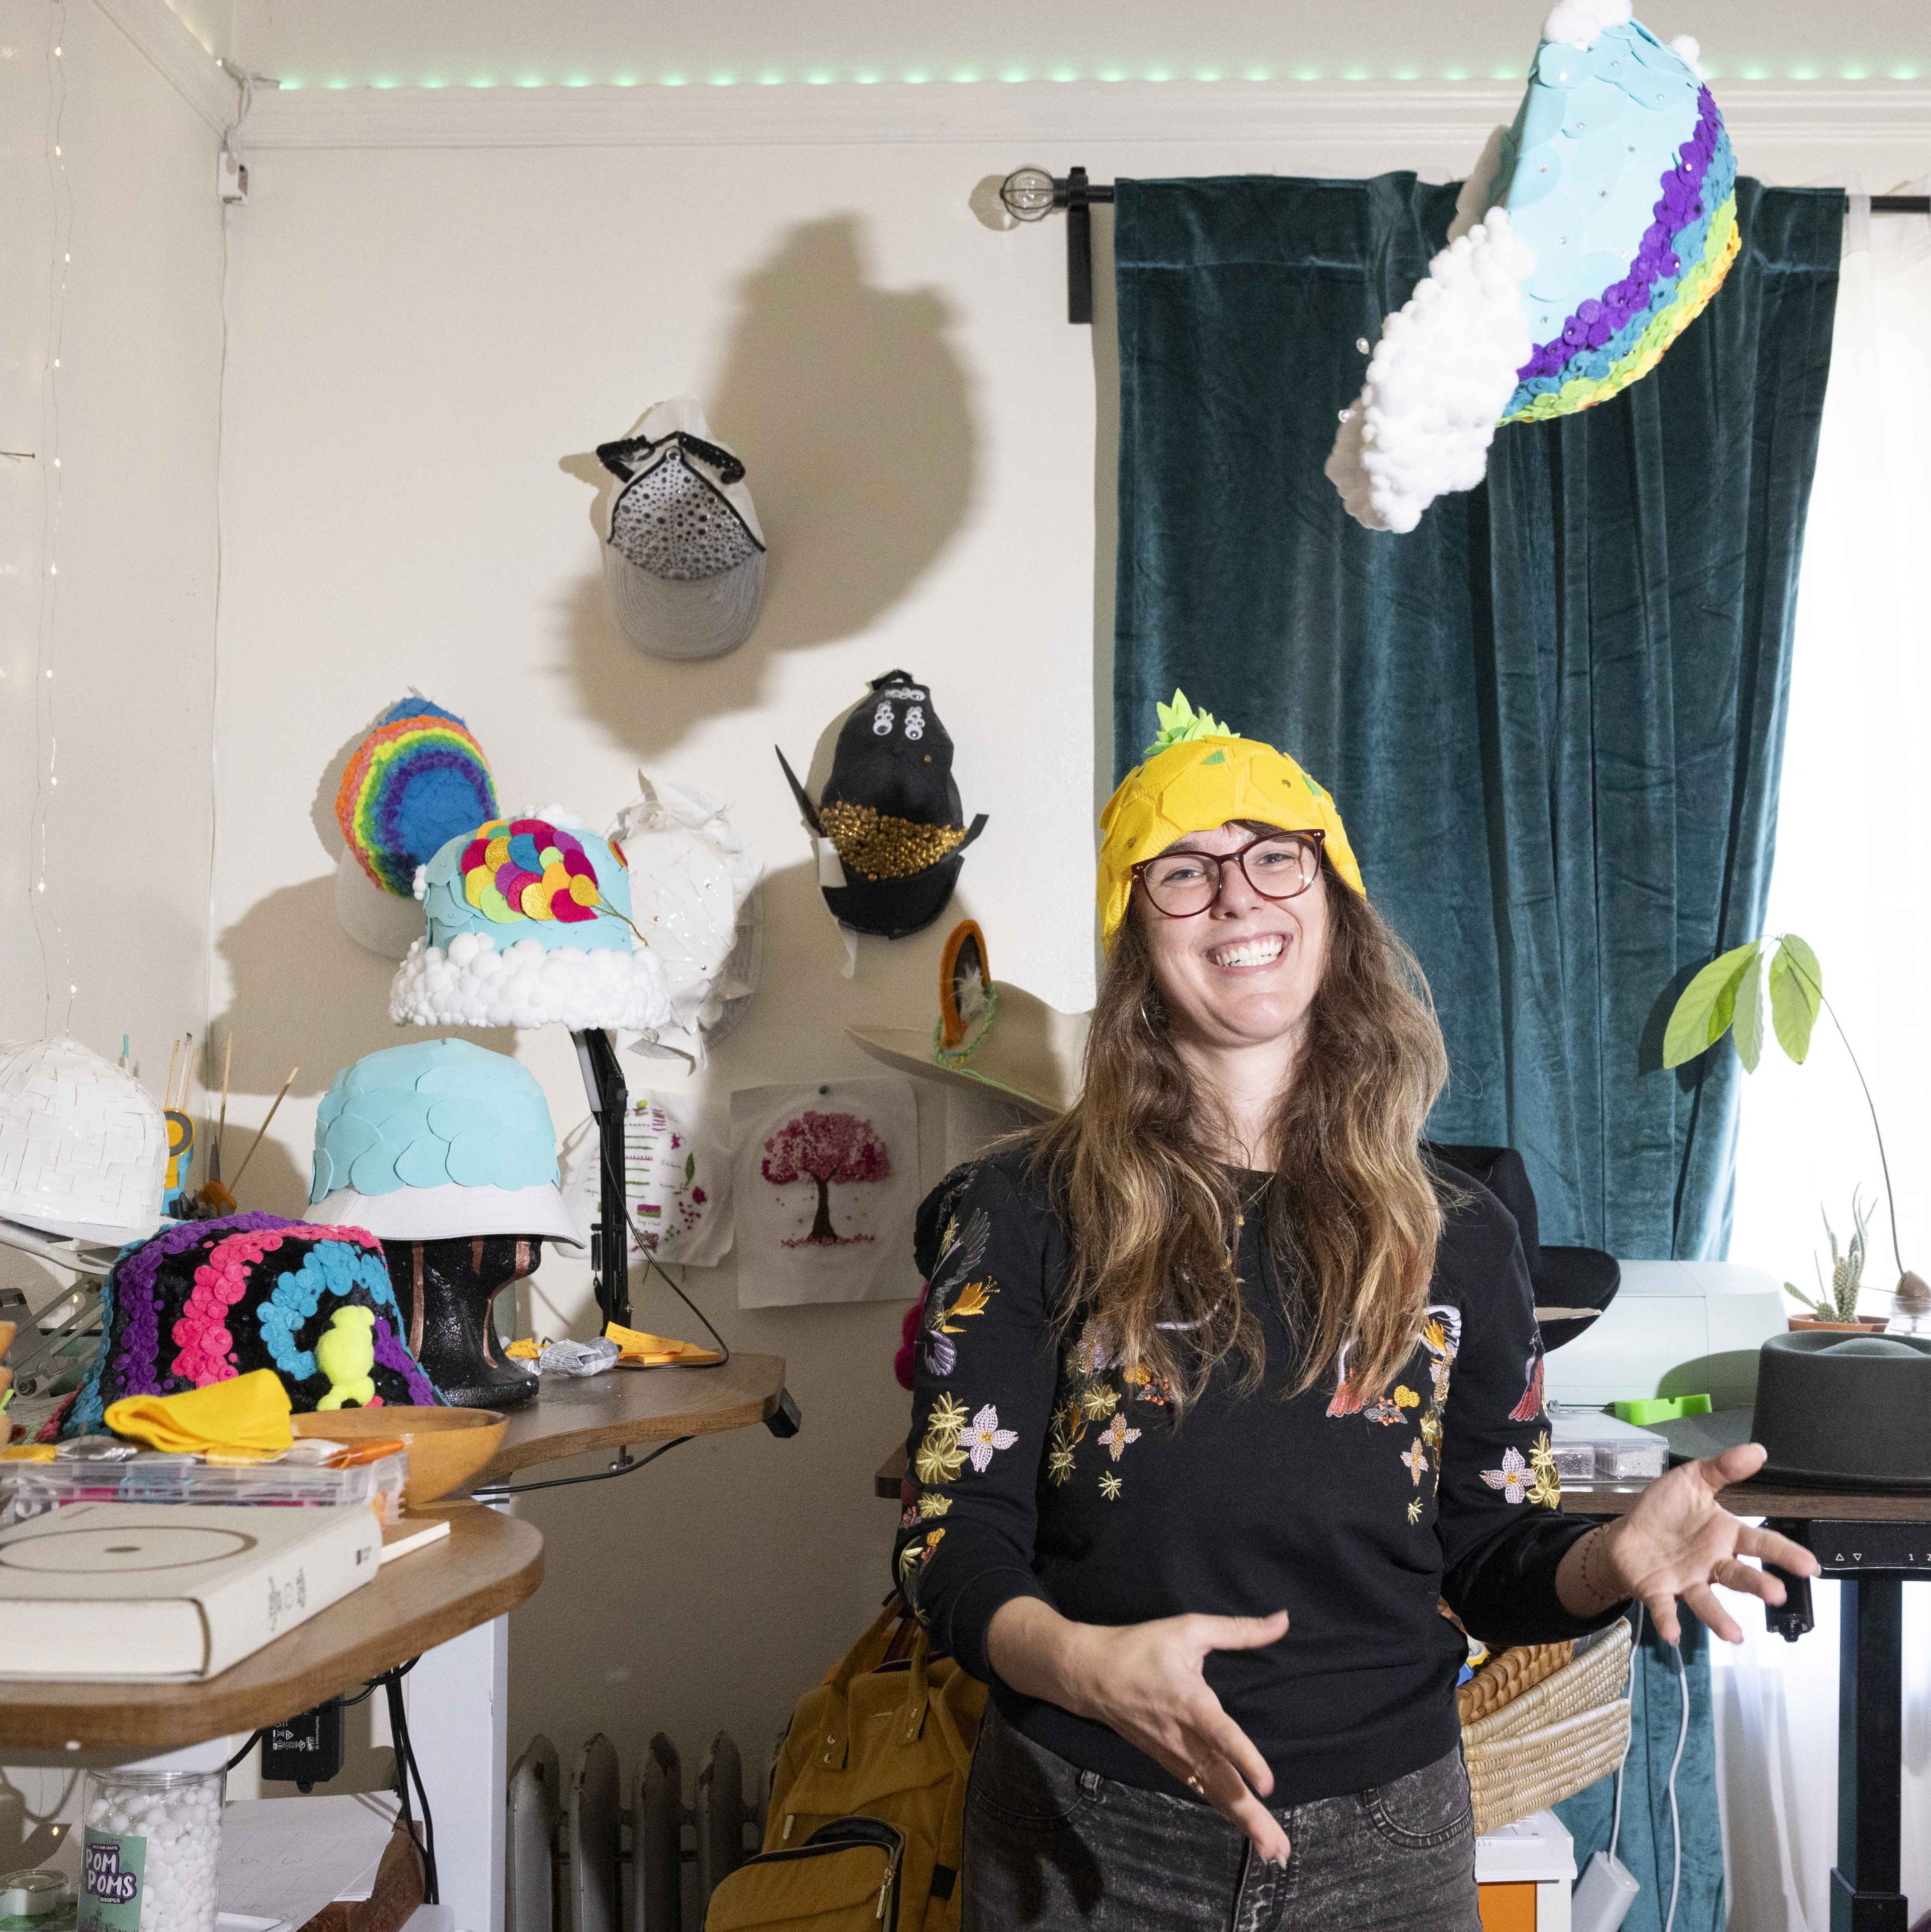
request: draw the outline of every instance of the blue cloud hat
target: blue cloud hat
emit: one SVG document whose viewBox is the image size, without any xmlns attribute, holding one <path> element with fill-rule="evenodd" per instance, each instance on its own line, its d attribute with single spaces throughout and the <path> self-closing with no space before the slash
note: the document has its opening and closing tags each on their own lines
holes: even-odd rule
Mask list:
<svg viewBox="0 0 1931 1932">
<path fill-rule="evenodd" d="M 319 1108 L 307 1220 L 364 1229 L 380 1240 L 421 1240 L 500 1234 L 546 1238 L 575 1250 L 585 1244 L 560 1192 L 553 1127 L 541 1088 L 529 1070 L 513 1059 L 460 1040 L 441 1040 L 400 1046 L 369 1054 L 339 1073 Z"/>
</svg>

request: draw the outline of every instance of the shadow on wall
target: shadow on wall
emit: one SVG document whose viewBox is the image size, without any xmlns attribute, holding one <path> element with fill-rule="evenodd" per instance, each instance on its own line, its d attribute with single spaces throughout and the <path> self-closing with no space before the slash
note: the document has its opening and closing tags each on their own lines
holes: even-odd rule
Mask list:
<svg viewBox="0 0 1931 1932">
<path fill-rule="evenodd" d="M 293 1066 L 300 1068 L 291 1093 L 310 1096 L 325 1092 L 340 1068 L 370 1052 L 421 1039 L 459 1036 L 502 1051 L 505 1034 L 397 1026 L 388 1018 L 388 993 L 396 964 L 357 946 L 336 920 L 333 874 L 271 892 L 222 932 L 218 944 L 232 990 L 226 1008 L 213 1023 L 202 1068 L 202 1080 L 218 1095 L 226 1040 L 233 1036 L 232 1094 L 273 1096 Z M 298 1215 L 306 1202 L 309 1176 L 305 1167 L 299 1173 L 273 1136 L 263 1142 L 246 1174 L 244 1206 Z M 224 1171 L 231 1177 L 255 1132 L 231 1117 L 224 1154 Z"/>
<path fill-rule="evenodd" d="M 671 664 L 643 655 L 626 641 L 607 610 L 598 553 L 562 614 L 583 711 L 646 758 L 677 742 L 694 722 L 757 705 L 769 656 L 847 638 L 871 626 L 904 597 L 938 556 L 965 515 L 973 485 L 976 448 L 965 370 L 948 336 L 951 318 L 943 296 L 932 289 L 892 290 L 868 283 L 856 217 L 848 215 L 799 225 L 742 285 L 740 315 L 721 371 L 702 398 L 713 430 L 741 454 L 770 551 L 763 610 L 751 638 L 736 651 L 704 663 Z M 563 458 L 564 470 L 602 489 L 611 480 L 589 454 Z M 594 530 L 601 502 L 588 511 Z"/>
</svg>

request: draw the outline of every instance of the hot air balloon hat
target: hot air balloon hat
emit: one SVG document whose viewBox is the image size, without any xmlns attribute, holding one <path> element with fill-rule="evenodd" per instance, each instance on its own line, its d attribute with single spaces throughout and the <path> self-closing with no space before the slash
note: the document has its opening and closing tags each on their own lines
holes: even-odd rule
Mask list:
<svg viewBox="0 0 1931 1932">
<path fill-rule="evenodd" d="M 628 871 L 622 852 L 560 806 L 528 814 L 491 819 L 445 843 L 416 876 L 427 928 L 398 968 L 389 999 L 391 1019 L 418 1024 L 530 1028 L 555 1022 L 569 1028 L 655 1030 L 673 1018 L 661 969 L 634 925 Z"/>
<path fill-rule="evenodd" d="M 1120 783 L 1100 817 L 1102 843 L 1098 864 L 1098 896 L 1103 944 L 1109 949 L 1129 908 L 1135 867 L 1189 835 L 1213 830 L 1231 820 L 1250 820 L 1291 831 L 1318 831 L 1324 835 L 1324 851 L 1338 876 L 1365 898 L 1361 874 L 1332 796 L 1291 757 L 1269 745 L 1240 736 L 1207 712 L 1197 712 L 1177 689 L 1171 704 L 1156 706 L 1161 730 L 1139 765 Z"/>
<path fill-rule="evenodd" d="M 1345 412 L 1326 469 L 1352 517 L 1370 529 L 1410 531 L 1436 495 L 1471 488 L 1485 474 L 1487 450 L 1498 424 L 1573 413 L 1607 399 L 1648 374 L 1720 287 L 1739 249 L 1733 148 L 1687 35 L 1666 44 L 1632 16 L 1629 0 L 1559 0 L 1546 20 L 1522 107 L 1471 174 L 1446 247 L 1402 309 L 1386 318 L 1359 400 Z"/>
</svg>

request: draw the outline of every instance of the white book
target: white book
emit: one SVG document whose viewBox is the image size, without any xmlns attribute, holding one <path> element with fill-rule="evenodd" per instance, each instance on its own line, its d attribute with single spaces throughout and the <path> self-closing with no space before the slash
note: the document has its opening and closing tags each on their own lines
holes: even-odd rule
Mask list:
<svg viewBox="0 0 1931 1932">
<path fill-rule="evenodd" d="M 375 1578 L 381 1560 L 381 1527 L 367 1507 L 262 1508 L 255 1507 L 85 1503 L 69 1504 L 0 1532 L 0 1678 L 107 1681 L 196 1681 L 215 1676 Z"/>
</svg>

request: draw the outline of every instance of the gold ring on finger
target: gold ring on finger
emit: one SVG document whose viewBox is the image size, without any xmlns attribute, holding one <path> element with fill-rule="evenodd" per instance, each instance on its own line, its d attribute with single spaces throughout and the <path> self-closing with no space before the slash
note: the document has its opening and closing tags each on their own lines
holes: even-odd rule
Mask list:
<svg viewBox="0 0 1931 1932">
<path fill-rule="evenodd" d="M 1205 1794 L 1204 1782 L 1198 1772 L 1189 1773 L 1185 1780 L 1186 1784 L 1195 1794 L 1204 1797 Z"/>
</svg>

